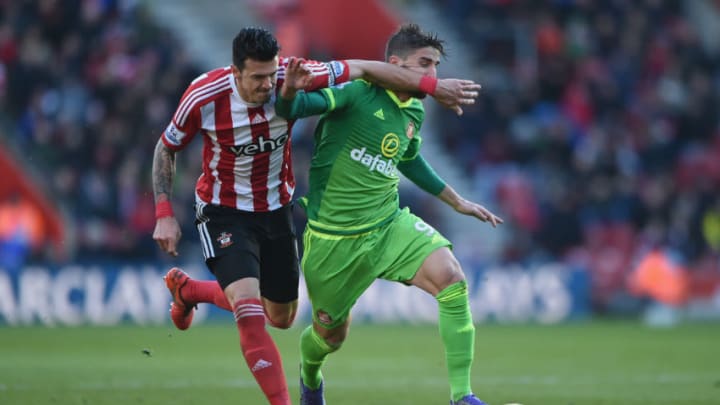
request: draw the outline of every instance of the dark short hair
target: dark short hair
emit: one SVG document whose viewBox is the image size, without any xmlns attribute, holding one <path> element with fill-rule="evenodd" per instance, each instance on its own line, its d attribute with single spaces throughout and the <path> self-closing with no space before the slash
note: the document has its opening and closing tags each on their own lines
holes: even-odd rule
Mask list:
<svg viewBox="0 0 720 405">
<path fill-rule="evenodd" d="M 403 24 L 399 30 L 390 37 L 387 43 L 385 55 L 387 61 L 391 55 L 396 55 L 405 58 L 411 53 L 421 48 L 430 47 L 437 49 L 441 55 L 445 56 L 444 45 L 444 41 L 438 38 L 437 34 L 433 33 L 424 33 L 417 24 Z"/>
<path fill-rule="evenodd" d="M 244 28 L 233 38 L 232 53 L 232 59 L 233 63 L 237 68 L 243 70 L 246 59 L 251 59 L 264 62 L 272 60 L 278 55 L 280 48 L 276 38 L 272 33 L 265 29 L 257 27 Z"/>
</svg>

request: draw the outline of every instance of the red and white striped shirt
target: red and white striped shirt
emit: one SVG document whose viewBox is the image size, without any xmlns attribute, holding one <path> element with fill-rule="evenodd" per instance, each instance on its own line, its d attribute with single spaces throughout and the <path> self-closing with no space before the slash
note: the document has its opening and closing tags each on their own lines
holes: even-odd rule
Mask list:
<svg viewBox="0 0 720 405">
<path fill-rule="evenodd" d="M 202 172 L 196 184 L 196 201 L 225 206 L 244 211 L 263 212 L 275 210 L 289 203 L 294 191 L 295 181 L 292 169 L 290 136 L 293 122 L 276 115 L 274 106 L 277 95 L 282 85 L 288 58 L 281 58 L 277 75 L 277 84 L 270 101 L 264 104 L 250 104 L 241 99 L 229 66 L 204 73 L 193 81 L 183 95 L 171 122 L 163 133 L 161 138 L 166 146 L 173 150 L 180 150 L 187 146 L 198 132 L 204 135 Z M 332 86 L 347 81 L 349 77 L 349 69 L 345 61 L 320 62 L 305 61 L 315 77 L 309 90 Z"/>
</svg>

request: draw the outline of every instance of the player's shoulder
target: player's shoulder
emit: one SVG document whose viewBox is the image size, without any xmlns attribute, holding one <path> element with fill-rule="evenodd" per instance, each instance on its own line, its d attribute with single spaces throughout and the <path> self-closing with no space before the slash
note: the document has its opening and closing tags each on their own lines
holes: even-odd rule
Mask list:
<svg viewBox="0 0 720 405">
<path fill-rule="evenodd" d="M 384 88 L 380 87 L 373 83 L 360 78 L 351 81 L 337 84 L 325 91 L 332 91 L 337 96 L 349 100 L 353 104 L 364 104 L 371 103 L 379 97 L 384 97 L 380 94 L 385 91 Z"/>
<path fill-rule="evenodd" d="M 216 87 L 230 87 L 230 78 L 232 74 L 231 66 L 225 66 L 208 71 L 198 76 L 190 83 L 189 88 L 191 89 L 195 88 Z"/>
<path fill-rule="evenodd" d="M 409 100 L 410 103 L 406 109 L 410 114 L 415 116 L 417 120 L 422 121 L 425 115 L 425 110 L 423 102 L 419 99 L 414 97 Z"/>
<path fill-rule="evenodd" d="M 412 97 L 410 100 L 413 108 L 416 108 L 424 111 L 424 105 L 420 98 Z"/>
<path fill-rule="evenodd" d="M 334 86 L 332 88 L 341 89 L 352 90 L 356 91 L 367 92 L 376 91 L 378 87 L 373 83 L 361 78 L 341 83 Z"/>
<path fill-rule="evenodd" d="M 183 96 L 183 104 L 192 104 L 192 106 L 202 105 L 220 96 L 232 91 L 232 72 L 230 66 L 210 70 L 200 75 L 193 80 L 188 87 Z"/>
</svg>

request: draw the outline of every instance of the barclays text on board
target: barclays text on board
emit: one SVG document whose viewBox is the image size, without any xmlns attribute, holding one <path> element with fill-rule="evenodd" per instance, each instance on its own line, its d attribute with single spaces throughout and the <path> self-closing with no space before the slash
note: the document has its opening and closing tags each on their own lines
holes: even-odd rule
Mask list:
<svg viewBox="0 0 720 405">
<path fill-rule="evenodd" d="M 16 273 L 10 273 L 0 268 L 0 325 L 13 326 L 37 325 L 56 326 L 136 324 L 140 325 L 169 324 L 168 312 L 170 297 L 162 280 L 164 269 L 155 264 L 133 265 L 118 263 L 104 266 L 70 265 L 55 268 L 39 266 L 26 268 Z M 585 272 L 557 264 L 549 264 L 530 269 L 510 266 L 485 269 L 468 273 L 472 311 L 476 322 L 516 323 L 521 322 L 558 323 L 587 315 L 589 295 L 588 288 L 589 281 Z M 437 320 L 436 303 L 432 297 L 416 289 L 389 282 L 378 281 L 360 298 L 353 312 L 355 321 L 428 323 Z M 230 317 L 229 313 L 208 305 L 200 305 L 194 324 Z M 305 324 L 310 318 L 310 309 L 305 290 L 301 280 L 299 322 Z M 200 266 L 184 266 L 195 277 L 207 279 L 212 276 Z"/>
</svg>

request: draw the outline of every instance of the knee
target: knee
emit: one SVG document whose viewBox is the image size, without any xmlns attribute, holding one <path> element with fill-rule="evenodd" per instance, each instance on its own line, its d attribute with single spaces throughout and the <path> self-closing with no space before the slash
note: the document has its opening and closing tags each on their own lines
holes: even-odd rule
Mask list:
<svg viewBox="0 0 720 405">
<path fill-rule="evenodd" d="M 465 276 L 459 263 L 454 256 L 451 255 L 442 262 L 442 266 L 443 270 L 439 273 L 442 274 L 439 286 L 441 290 L 449 286 L 454 284 L 465 280 Z"/>
<path fill-rule="evenodd" d="M 260 298 L 259 288 L 255 279 L 246 278 L 246 279 L 239 280 L 231 283 L 226 287 L 224 289 L 224 293 L 227 300 L 233 308 L 238 301 L 256 299 Z"/>
<path fill-rule="evenodd" d="M 465 280 L 465 276 L 457 260 L 448 248 L 445 248 L 437 250 L 425 259 L 423 264 L 410 283 L 420 288 L 434 296 L 446 288 L 452 285 Z"/>
<path fill-rule="evenodd" d="M 280 314 L 272 314 L 274 315 L 267 314 L 267 319 L 269 324 L 274 327 L 280 329 L 288 329 L 293 325 L 296 313 L 293 311 L 289 311 L 291 312 Z"/>
<path fill-rule="evenodd" d="M 338 350 L 342 345 L 346 339 L 349 331 L 348 325 L 342 325 L 333 329 L 326 329 L 317 326 L 316 323 L 315 328 L 316 332 L 321 336 L 327 345 L 331 347 L 334 351 Z"/>
<path fill-rule="evenodd" d="M 342 335 L 335 335 L 328 337 L 324 339 L 327 344 L 335 351 L 339 349 L 342 345 L 346 339 L 346 335 L 344 334 Z"/>
<path fill-rule="evenodd" d="M 265 308 L 265 313 L 269 324 L 274 327 L 280 329 L 288 329 L 293 325 L 295 317 L 297 312 L 297 308 L 292 306 L 284 309 L 280 311 L 272 310 L 268 310 L 267 305 Z"/>
</svg>

